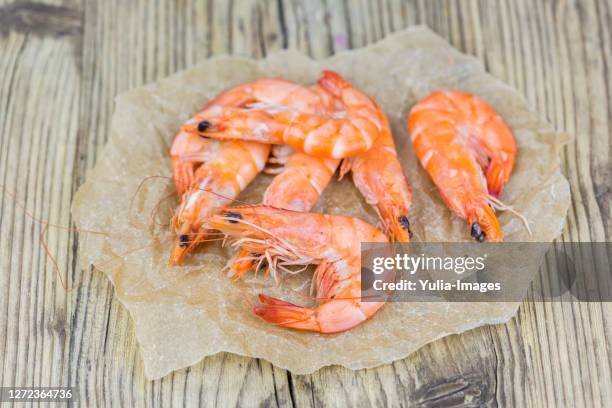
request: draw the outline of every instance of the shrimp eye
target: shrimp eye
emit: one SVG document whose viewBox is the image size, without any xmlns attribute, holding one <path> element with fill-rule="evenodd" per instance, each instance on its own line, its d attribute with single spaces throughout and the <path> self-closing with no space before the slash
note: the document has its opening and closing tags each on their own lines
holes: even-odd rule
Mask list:
<svg viewBox="0 0 612 408">
<path fill-rule="evenodd" d="M 480 234 L 481 236 L 482 231 L 480 226 L 479 223 L 476 222 L 472 224 L 471 229 L 471 236 L 475 238 L 477 238 Z"/>
<path fill-rule="evenodd" d="M 240 213 L 232 212 L 227 212 L 223 215 L 228 218 L 230 219 L 228 221 L 231 223 L 237 223 L 238 221 L 236 220 L 241 219 L 242 219 L 242 215 Z"/>
<path fill-rule="evenodd" d="M 472 224 L 471 229 L 471 236 L 477 240 L 479 242 L 483 242 L 485 238 L 485 235 L 481 228 L 480 224 L 476 222 Z"/>
<path fill-rule="evenodd" d="M 402 227 L 408 230 L 410 227 L 410 223 L 408 218 L 404 215 L 400 216 L 399 216 L 398 220 Z"/>
<path fill-rule="evenodd" d="M 200 123 L 199 121 L 197 128 L 198 132 L 203 132 L 207 130 L 211 125 L 212 124 L 208 121 L 201 121 Z"/>
<path fill-rule="evenodd" d="M 180 244 L 178 244 L 182 247 L 184 247 L 188 246 L 189 242 L 189 237 L 185 234 L 183 234 L 179 236 Z"/>
<path fill-rule="evenodd" d="M 410 238 L 414 237 L 413 236 L 413 234 L 410 228 L 410 223 L 408 217 L 404 215 L 398 217 L 398 221 L 403 228 L 408 232 Z"/>
</svg>

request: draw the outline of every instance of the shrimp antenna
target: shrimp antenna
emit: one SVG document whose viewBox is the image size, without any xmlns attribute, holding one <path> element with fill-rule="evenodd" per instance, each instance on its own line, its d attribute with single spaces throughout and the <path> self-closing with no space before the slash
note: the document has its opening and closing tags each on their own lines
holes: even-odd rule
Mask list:
<svg viewBox="0 0 612 408">
<path fill-rule="evenodd" d="M 62 287 L 66 293 L 69 293 L 77 287 L 84 281 L 84 277 L 82 277 L 75 283 L 69 288 L 66 281 L 64 279 L 61 272 L 56 258 L 52 255 L 45 238 L 50 224 L 44 222 L 39 237 L 39 241 L 42 247 L 45 254 L 51 261 L 53 265 L 53 268 L 59 280 Z M 150 244 L 143 247 L 136 248 L 129 251 L 124 254 L 117 255 L 117 258 L 124 256 L 141 249 L 151 246 Z M 109 262 L 115 260 L 116 258 L 114 258 L 109 261 L 103 263 L 102 266 Z"/>
<path fill-rule="evenodd" d="M 118 259 L 121 259 L 126 256 L 141 250 L 157 246 L 166 241 L 168 241 L 168 238 L 160 240 L 159 242 L 156 241 L 127 250 L 125 252 L 115 255 L 111 256 L 111 258 L 103 262 L 96 267 L 99 268 L 107 265 Z"/>
<path fill-rule="evenodd" d="M 489 194 L 488 193 L 487 197 L 489 201 L 493 204 L 494 209 L 502 211 L 507 211 L 518 217 L 522 222 L 531 237 L 533 235 L 530 227 L 529 222 L 525 216 L 521 213 L 517 211 L 511 206 L 503 203 L 503 202 Z"/>
<path fill-rule="evenodd" d="M 197 187 L 196 191 L 201 191 L 221 198 L 227 200 L 232 203 L 237 203 L 242 205 L 243 206 L 248 207 L 252 207 L 256 205 L 251 203 L 250 203 L 239 200 L 238 199 L 229 197 L 219 193 L 215 192 L 208 188 L 198 187 Z M 183 211 L 184 211 L 184 207 L 182 205 L 180 206 L 181 210 L 178 216 L 181 216 Z"/>
<path fill-rule="evenodd" d="M 70 232 L 83 233 L 97 235 L 101 235 L 107 237 L 118 236 L 117 234 L 74 227 L 67 227 L 62 225 L 51 223 L 36 216 L 27 209 L 25 205 L 17 198 L 16 194 L 10 191 L 0 184 L 0 188 L 2 188 L 6 194 L 10 196 L 18 207 L 24 212 L 28 218 L 41 225 L 41 230 L 39 236 L 39 241 L 47 258 L 51 261 L 54 270 L 64 291 L 68 293 L 84 282 L 85 277 L 83 276 L 69 288 L 67 283 L 62 275 L 57 260 L 52 254 L 46 239 L 47 233 L 50 227 L 56 228 Z M 104 265 L 118 258 L 125 256 L 142 249 L 160 244 L 160 243 L 153 243 L 131 249 L 101 264 Z"/>
<path fill-rule="evenodd" d="M 206 192 L 218 197 L 225 199 L 233 203 L 237 203 L 242 205 L 243 206 L 252 207 L 258 205 L 239 200 L 235 198 L 228 197 L 222 194 L 218 193 L 206 188 L 202 188 L 198 187 L 198 190 Z"/>
<path fill-rule="evenodd" d="M 99 235 L 103 235 L 108 237 L 112 235 L 111 233 L 99 231 L 85 229 L 81 229 L 74 227 L 67 227 L 62 225 L 51 223 L 43 219 L 39 218 L 29 211 L 24 203 L 20 202 L 15 193 L 11 192 L 2 185 L 0 185 L 8 195 L 12 198 L 15 203 L 29 218 L 38 223 L 44 226 L 48 226 L 72 232 L 87 233 Z"/>
<path fill-rule="evenodd" d="M 151 211 L 150 216 L 151 221 L 156 225 L 159 226 L 164 227 L 168 227 L 171 223 L 163 224 L 159 222 L 155 219 L 158 214 L 160 207 L 162 203 L 175 195 L 175 194 L 176 193 L 172 192 L 165 196 L 160 199 Z"/>
<path fill-rule="evenodd" d="M 130 225 L 134 227 L 138 227 L 134 221 L 132 211 L 133 204 L 136 197 L 145 184 L 149 181 L 153 179 L 164 179 L 169 180 L 173 179 L 169 176 L 156 175 L 152 175 L 144 178 L 140 181 L 130 200 L 128 208 L 128 221 Z M 166 196 L 160 200 L 160 202 L 166 199 Z M 158 203 L 155 208 L 159 205 L 159 201 Z"/>
</svg>

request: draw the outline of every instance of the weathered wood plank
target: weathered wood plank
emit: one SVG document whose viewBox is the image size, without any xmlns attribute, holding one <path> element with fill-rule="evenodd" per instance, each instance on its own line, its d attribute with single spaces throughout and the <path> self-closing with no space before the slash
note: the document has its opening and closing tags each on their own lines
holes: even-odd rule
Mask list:
<svg viewBox="0 0 612 408">
<path fill-rule="evenodd" d="M 70 212 L 72 172 L 78 130 L 79 74 L 77 65 L 81 24 L 78 7 L 27 3 L 7 4 L 0 7 L 0 53 L 2 57 L 2 75 L 0 79 L 0 116 L 2 132 L 0 138 L 0 181 L 2 185 L 0 219 L 0 256 L 2 267 L 0 278 L 0 331 L 0 384 L 25 386 L 59 384 L 66 383 L 66 314 L 69 307 L 69 295 L 62 289 L 52 262 L 46 257 L 38 239 L 43 227 L 25 215 L 22 206 L 51 223 L 70 225 Z M 70 232 L 54 229 L 47 235 L 47 243 L 54 255 L 61 272 L 66 273 L 73 259 Z"/>
</svg>

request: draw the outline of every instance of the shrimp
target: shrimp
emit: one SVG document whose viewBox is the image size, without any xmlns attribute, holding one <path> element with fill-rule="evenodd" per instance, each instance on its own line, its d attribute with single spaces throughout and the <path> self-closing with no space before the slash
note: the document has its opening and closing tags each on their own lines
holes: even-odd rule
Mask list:
<svg viewBox="0 0 612 408">
<path fill-rule="evenodd" d="M 269 154 L 270 146 L 258 143 L 237 141 L 228 141 L 222 143 L 216 154 L 199 167 L 194 173 L 194 181 L 187 191 L 181 196 L 181 202 L 174 215 L 171 224 L 177 235 L 177 239 L 173 248 L 170 259 L 170 264 L 177 264 L 181 262 L 186 254 L 201 242 L 205 241 L 206 231 L 204 223 L 209 215 L 216 208 L 227 204 L 234 198 L 263 170 Z"/>
<path fill-rule="evenodd" d="M 385 235 L 376 228 L 358 219 L 350 217 L 291 211 L 261 205 L 248 207 L 223 207 L 209 218 L 209 227 L 218 229 L 233 240 L 234 245 L 240 245 L 251 252 L 261 254 L 261 259 L 267 259 L 271 269 L 285 269 L 287 265 L 299 265 L 318 264 L 313 279 L 313 286 L 320 304 L 314 308 L 306 308 L 263 295 L 258 296 L 262 304 L 254 307 L 254 313 L 266 321 L 288 328 L 325 333 L 334 333 L 344 331 L 358 325 L 371 317 L 384 305 L 384 301 L 363 301 L 361 297 L 361 285 L 360 254 L 361 242 L 387 242 Z"/>
<path fill-rule="evenodd" d="M 262 204 L 283 209 L 306 212 L 311 210 L 330 181 L 340 161 L 326 158 L 318 158 L 299 152 L 292 151 L 288 156 L 277 158 L 283 165 L 282 171 L 274 178 L 264 193 Z M 249 270 L 253 269 L 256 265 L 255 261 L 259 255 L 243 248 L 235 257 L 234 261 L 230 263 L 230 276 L 240 277 Z"/>
<path fill-rule="evenodd" d="M 181 129 L 186 133 L 208 137 L 213 136 L 212 131 L 219 131 L 213 124 L 223 121 L 229 117 L 236 117 L 233 125 L 239 128 L 242 133 L 258 133 L 267 122 L 272 120 L 271 114 L 282 111 L 306 112 L 312 114 L 319 115 L 324 113 L 324 107 L 319 93 L 308 87 L 286 80 L 274 78 L 263 78 L 233 88 L 224 92 L 212 100 L 204 110 L 185 123 Z M 218 139 L 240 139 L 230 137 L 226 135 L 218 135 Z M 255 140 L 251 138 L 250 141 L 271 142 L 264 140 Z"/>
<path fill-rule="evenodd" d="M 367 202 L 375 208 L 382 224 L 382 228 L 390 241 L 409 242 L 412 236 L 408 215 L 412 199 L 410 188 L 398 158 L 388 120 L 384 112 L 380 109 L 382 131 L 371 149 L 364 153 L 344 160 L 341 167 L 341 177 L 350 170 L 352 174 L 353 181 Z"/>
<path fill-rule="evenodd" d="M 435 92 L 415 105 L 410 112 L 408 119 L 408 126 L 415 152 L 422 165 L 432 178 L 449 208 L 471 225 L 471 236 L 481 243 L 485 238 L 492 242 L 503 241 L 503 234 L 493 208 L 504 208 L 497 199 L 500 195 L 512 172 L 517 152 L 516 142 L 510 129 L 492 107 L 476 96 L 459 92 Z"/>
<path fill-rule="evenodd" d="M 281 168 L 267 169 L 267 173 L 278 173 L 264 193 L 262 203 L 273 207 L 298 211 L 309 211 L 315 205 L 323 191 L 329 183 L 341 160 L 320 157 L 316 157 L 294 150 L 286 145 L 275 145 L 272 150 L 273 156 L 268 163 L 280 164 Z M 308 89 L 320 98 L 319 104 L 310 98 L 309 108 L 311 112 L 331 112 L 342 108 L 342 104 L 318 85 L 314 85 Z M 231 263 L 229 276 L 240 278 L 243 274 L 257 266 L 255 261 L 259 255 L 250 253 L 243 249 L 238 252 Z M 297 100 L 285 101 L 291 106 Z"/>
<path fill-rule="evenodd" d="M 184 124 L 176 135 L 170 150 L 173 167 L 173 175 L 177 192 L 181 196 L 193 182 L 196 166 L 215 155 L 219 148 L 219 142 L 204 137 L 200 134 L 208 129 L 215 117 L 231 112 L 235 113 L 243 111 L 242 106 L 257 104 L 267 107 L 289 105 L 298 110 L 315 113 L 321 113 L 323 108 L 320 94 L 309 88 L 292 82 L 280 79 L 261 79 L 246 84 L 240 85 L 220 94 L 208 102 L 203 109 Z M 268 115 L 252 109 L 251 114 L 255 117 L 253 129 L 263 118 L 267 121 Z"/>
<path fill-rule="evenodd" d="M 315 205 L 323 191 L 329 183 L 341 160 L 324 157 L 312 156 L 292 149 L 285 145 L 277 145 L 275 150 L 275 158 L 270 160 L 282 165 L 279 173 L 265 191 L 262 204 L 284 209 L 307 212 Z M 343 106 L 318 86 L 312 86 L 311 90 L 319 95 L 320 99 L 319 111 L 334 112 Z"/>
<path fill-rule="evenodd" d="M 263 196 L 263 204 L 279 208 L 307 212 L 315 205 L 323 191 L 329 183 L 340 161 L 334 159 L 314 157 L 301 152 L 292 152 L 287 158 L 283 159 L 284 163 L 282 170 L 267 188 Z"/>
<path fill-rule="evenodd" d="M 297 150 L 314 156 L 340 159 L 362 153 L 370 149 L 382 129 L 381 119 L 376 104 L 371 98 L 354 87 L 340 75 L 332 71 L 324 71 L 318 83 L 322 88 L 336 96 L 342 101 L 343 110 L 314 112 L 284 103 L 254 103 L 243 105 L 251 109 L 228 109 L 221 113 L 199 134 L 221 140 L 237 139 L 275 144 L 286 144 Z M 197 122 L 193 122 L 187 130 L 191 132 L 199 131 Z M 310 90 L 314 94 L 318 92 Z"/>
<path fill-rule="evenodd" d="M 221 107 L 231 107 L 276 108 L 282 109 L 283 107 L 288 106 L 298 111 L 313 112 L 322 112 L 323 106 L 321 105 L 320 94 L 311 88 L 305 86 L 291 81 L 277 78 L 262 78 L 233 88 L 219 95 L 214 101 L 214 105 Z M 211 113 L 216 114 L 213 110 Z"/>
<path fill-rule="evenodd" d="M 203 110 L 195 115 L 181 127 L 173 142 L 170 151 L 173 167 L 173 175 L 177 192 L 183 198 L 171 224 L 178 236 L 170 258 L 170 264 L 180 263 L 186 254 L 205 238 L 205 234 L 200 230 L 206 217 L 214 207 L 226 204 L 232 199 L 263 169 L 270 150 L 268 145 L 237 140 L 218 141 L 202 137 L 201 133 L 208 129 L 216 116 L 226 112 L 236 112 L 241 110 L 240 106 L 258 104 L 265 107 L 290 105 L 295 109 L 320 114 L 324 108 L 320 93 L 298 84 L 280 79 L 262 79 L 235 87 L 215 97 L 204 106 Z M 254 106 L 251 113 L 259 119 L 260 112 Z M 196 166 L 202 163 L 201 167 L 196 172 Z M 255 120 L 254 130 L 259 122 Z M 200 191 L 205 189 L 213 192 Z"/>
</svg>

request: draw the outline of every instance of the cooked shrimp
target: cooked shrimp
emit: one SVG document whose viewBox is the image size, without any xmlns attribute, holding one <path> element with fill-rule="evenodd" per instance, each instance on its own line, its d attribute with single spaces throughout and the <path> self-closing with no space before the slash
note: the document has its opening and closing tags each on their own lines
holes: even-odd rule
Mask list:
<svg viewBox="0 0 612 408">
<path fill-rule="evenodd" d="M 412 196 L 410 188 L 398 158 L 388 120 L 384 112 L 380 110 L 382 129 L 381 133 L 371 149 L 364 153 L 344 160 L 341 167 L 341 176 L 350 170 L 352 174 L 353 181 L 367 202 L 375 208 L 381 221 L 382 228 L 390 241 L 409 242 L 412 234 L 408 217 Z"/>
<path fill-rule="evenodd" d="M 267 173 L 278 173 L 264 193 L 262 203 L 273 207 L 298 211 L 309 211 L 315 205 L 323 191 L 329 183 L 340 162 L 339 160 L 322 157 L 316 157 L 294 150 L 286 145 L 275 145 L 272 150 L 273 154 L 268 163 L 281 164 L 281 168 L 267 169 Z M 242 248 L 235 256 L 229 266 L 230 271 L 229 275 L 238 278 L 248 271 L 257 267 L 255 260 L 260 256 Z M 316 84 L 309 89 L 319 96 L 320 100 L 317 105 L 313 99 L 309 105 L 312 112 L 331 112 L 342 108 L 342 104 L 330 94 Z M 287 101 L 290 107 L 295 101 Z"/>
<path fill-rule="evenodd" d="M 205 232 L 200 230 L 206 217 L 216 206 L 227 204 L 232 199 L 263 169 L 270 150 L 270 146 L 252 142 L 231 141 L 219 141 L 202 137 L 202 133 L 210 127 L 213 119 L 224 112 L 240 111 L 242 105 L 281 106 L 286 103 L 293 108 L 312 113 L 321 113 L 325 108 L 320 93 L 307 87 L 281 79 L 261 79 L 231 89 L 215 97 L 204 106 L 203 110 L 195 115 L 182 126 L 174 140 L 170 152 L 173 165 L 173 174 L 177 192 L 182 198 L 172 224 L 178 237 L 171 255 L 170 264 L 178 264 L 189 251 L 205 238 Z M 267 115 L 255 109 L 251 109 L 251 115 Z M 255 130 L 262 119 L 256 116 L 253 127 Z M 196 166 L 202 163 L 201 167 L 196 172 Z"/>
<path fill-rule="evenodd" d="M 224 92 L 214 99 L 214 105 L 220 106 L 266 108 L 282 108 L 287 106 L 298 111 L 313 112 L 313 113 L 320 112 L 324 109 L 321 104 L 320 95 L 313 89 L 291 81 L 277 78 L 263 78 L 233 88 Z"/>
<path fill-rule="evenodd" d="M 263 198 L 263 204 L 278 208 L 307 212 L 315 205 L 323 191 L 329 183 L 341 160 L 324 157 L 318 157 L 303 153 L 282 145 L 277 145 L 273 152 L 283 152 L 275 154 L 274 159 L 269 160 L 282 165 L 278 174 L 265 191 Z M 308 89 L 319 95 L 320 101 L 316 111 L 332 114 L 342 108 L 342 104 L 320 87 L 316 85 Z"/>
<path fill-rule="evenodd" d="M 376 104 L 371 98 L 354 87 L 337 73 L 325 70 L 318 83 L 325 91 L 341 101 L 344 109 L 324 112 L 311 111 L 283 103 L 255 103 L 243 105 L 251 109 L 228 109 L 221 113 L 207 126 L 203 127 L 202 135 L 222 140 L 237 139 L 276 144 L 286 144 L 297 150 L 314 156 L 340 159 L 364 152 L 371 148 L 382 128 L 381 119 Z M 186 131 L 197 132 L 198 122 L 193 122 Z"/>
<path fill-rule="evenodd" d="M 195 171 L 194 180 L 187 191 L 181 197 L 181 202 L 172 220 L 172 226 L 178 236 L 170 257 L 170 264 L 179 264 L 186 254 L 206 238 L 206 230 L 204 222 L 208 216 L 215 208 L 227 204 L 241 192 L 255 177 L 264 167 L 270 151 L 270 146 L 265 144 L 237 141 L 226 141 L 221 144 L 214 155 L 210 158 Z"/>
<path fill-rule="evenodd" d="M 297 211 L 308 211 L 315 205 L 323 191 L 329 183 L 339 163 L 339 160 L 324 158 L 319 158 L 299 152 L 293 152 L 289 156 L 283 166 L 281 171 L 273 180 L 266 190 L 263 197 L 263 204 L 279 208 Z"/>
<path fill-rule="evenodd" d="M 182 126 L 175 138 L 169 153 L 173 163 L 173 175 L 177 191 L 180 195 L 193 183 L 195 168 L 213 155 L 219 146 L 219 142 L 202 137 L 200 133 L 211 127 L 211 120 L 220 115 L 241 112 L 243 106 L 252 106 L 256 104 L 269 107 L 289 105 L 297 110 L 320 114 L 323 108 L 320 94 L 310 88 L 288 81 L 280 79 L 261 79 L 246 84 L 240 85 L 220 94 L 208 102 L 201 111 L 195 115 Z M 254 109 L 251 114 L 258 117 L 252 120 L 255 124 L 251 130 L 257 127 L 261 120 L 268 120 L 269 116 Z M 263 119 L 259 115 L 265 115 Z"/>
<path fill-rule="evenodd" d="M 361 282 L 360 259 L 361 242 L 387 242 L 386 237 L 376 228 L 360 220 L 349 217 L 291 211 L 261 205 L 249 207 L 227 207 L 219 209 L 209 220 L 209 226 L 219 230 L 231 237 L 235 245 L 240 245 L 251 252 L 261 254 L 261 258 L 268 260 L 269 268 L 283 270 L 288 265 L 298 265 L 319 264 L 312 280 L 320 306 L 313 308 L 306 308 L 260 294 L 261 305 L 254 308 L 255 313 L 268 322 L 291 328 L 326 333 L 334 333 L 350 329 L 371 317 L 385 304 L 381 301 L 366 302 L 361 299 Z"/>
<path fill-rule="evenodd" d="M 275 159 L 283 164 L 282 170 L 273 180 L 267 188 L 264 194 L 262 204 L 278 208 L 306 212 L 311 210 L 330 181 L 339 164 L 339 160 L 315 157 L 299 152 L 291 152 L 287 157 Z M 246 272 L 256 267 L 259 254 L 253 253 L 243 248 L 235 257 L 234 261 L 230 263 L 230 276 L 240 277 Z"/>
<path fill-rule="evenodd" d="M 471 235 L 478 241 L 482 242 L 485 238 L 492 242 L 503 241 L 503 234 L 493 208 L 500 208 L 498 198 L 511 175 L 517 151 L 515 140 L 511 131 L 500 116 L 491 107 L 478 97 L 466 93 L 456 92 L 436 92 L 416 104 L 409 114 L 408 123 L 412 141 L 416 154 L 423 166 L 432 178 L 450 209 L 463 218 L 471 225 Z"/>
<path fill-rule="evenodd" d="M 242 132 L 247 133 L 261 132 L 261 128 L 265 127 L 267 122 L 272 120 L 271 114 L 280 111 L 289 111 L 304 112 L 312 114 L 323 114 L 325 108 L 322 103 L 320 94 L 311 88 L 287 80 L 272 78 L 263 78 L 233 88 L 219 95 L 209 102 L 205 109 L 183 125 L 182 130 L 187 133 L 204 136 L 213 136 L 212 133 L 220 130 L 218 122 L 224 121 L 228 118 L 234 118 L 233 125 Z M 227 135 L 218 135 L 218 139 L 241 139 L 237 137 L 232 138 Z M 271 142 L 264 140 L 255 140 L 251 137 L 250 141 Z M 224 130 L 229 131 L 229 126 Z"/>
</svg>

